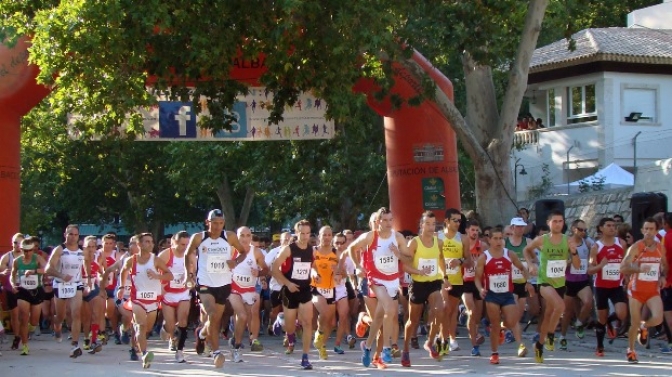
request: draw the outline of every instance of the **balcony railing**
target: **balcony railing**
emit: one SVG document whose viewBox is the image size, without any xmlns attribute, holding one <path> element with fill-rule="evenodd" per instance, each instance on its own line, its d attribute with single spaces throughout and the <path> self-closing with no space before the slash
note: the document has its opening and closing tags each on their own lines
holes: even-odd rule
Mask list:
<svg viewBox="0 0 672 377">
<path fill-rule="evenodd" d="M 514 145 L 518 147 L 523 147 L 527 145 L 534 145 L 538 144 L 539 140 L 539 134 L 537 130 L 529 130 L 525 131 L 516 131 L 514 134 Z"/>
</svg>

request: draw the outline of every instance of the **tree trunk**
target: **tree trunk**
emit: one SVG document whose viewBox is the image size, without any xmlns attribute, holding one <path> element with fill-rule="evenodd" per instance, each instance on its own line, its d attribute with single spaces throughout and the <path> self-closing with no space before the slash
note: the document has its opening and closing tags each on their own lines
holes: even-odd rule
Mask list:
<svg viewBox="0 0 672 377">
<path fill-rule="evenodd" d="M 225 229 L 228 230 L 235 231 L 237 223 L 235 213 L 235 209 L 233 205 L 233 199 L 229 183 L 226 175 L 217 189 L 216 193 L 222 208 L 223 213 L 225 217 Z"/>
<path fill-rule="evenodd" d="M 237 222 L 238 227 L 242 226 L 247 224 L 247 223 L 255 194 L 255 190 L 249 187 L 248 186 L 245 196 L 238 221 Z"/>
</svg>

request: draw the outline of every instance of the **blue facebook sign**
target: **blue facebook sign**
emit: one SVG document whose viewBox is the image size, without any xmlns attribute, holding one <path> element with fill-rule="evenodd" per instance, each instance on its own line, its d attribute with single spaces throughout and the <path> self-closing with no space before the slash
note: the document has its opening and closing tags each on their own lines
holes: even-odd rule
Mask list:
<svg viewBox="0 0 672 377">
<path fill-rule="evenodd" d="M 159 134 L 160 138 L 196 138 L 197 132 L 197 118 L 191 103 L 187 102 L 159 101 Z"/>
</svg>

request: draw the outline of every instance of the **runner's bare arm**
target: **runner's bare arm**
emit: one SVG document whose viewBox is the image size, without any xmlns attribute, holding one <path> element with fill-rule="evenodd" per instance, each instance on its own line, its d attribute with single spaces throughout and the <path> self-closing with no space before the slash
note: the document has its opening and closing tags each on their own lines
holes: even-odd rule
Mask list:
<svg viewBox="0 0 672 377">
<path fill-rule="evenodd" d="M 635 260 L 639 254 L 639 243 L 642 241 L 638 241 L 630 247 L 627 252 L 621 263 L 620 270 L 623 274 L 629 275 L 641 272 L 640 268 L 638 264 L 634 263 L 634 259 Z"/>
<path fill-rule="evenodd" d="M 57 246 L 52 252 L 49 259 L 47 263 L 47 267 L 45 273 L 47 275 L 61 279 L 65 278 L 59 271 L 60 259 L 63 250 L 61 246 Z"/>
<path fill-rule="evenodd" d="M 150 275 L 151 278 L 163 281 L 169 281 L 173 279 L 174 277 L 172 273 L 168 268 L 165 261 L 163 259 L 159 258 L 155 258 L 155 268 L 161 272 L 161 274 L 153 274 L 157 276 L 154 276 Z"/>
<path fill-rule="evenodd" d="M 185 265 L 185 269 L 190 277 L 194 277 L 196 270 L 196 260 L 197 250 L 202 241 L 202 233 L 199 232 L 192 235 L 189 241 L 186 252 Z"/>
<path fill-rule="evenodd" d="M 588 274 L 595 274 L 601 270 L 607 263 L 607 258 L 605 258 L 598 264 L 597 260 L 598 254 L 598 245 L 594 243 L 590 250 L 589 265 L 587 271 Z"/>
<path fill-rule="evenodd" d="M 475 269 L 475 275 L 474 282 L 477 289 L 480 294 L 484 298 L 487 292 L 482 285 L 484 268 L 485 264 L 485 255 L 483 254 L 479 256 L 476 262 Z"/>
</svg>

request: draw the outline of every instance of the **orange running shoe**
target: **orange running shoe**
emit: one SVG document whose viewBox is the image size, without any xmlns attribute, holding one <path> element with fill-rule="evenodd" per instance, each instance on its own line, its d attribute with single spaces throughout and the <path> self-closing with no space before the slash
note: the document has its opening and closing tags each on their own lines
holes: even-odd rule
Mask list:
<svg viewBox="0 0 672 377">
<path fill-rule="evenodd" d="M 360 312 L 358 318 L 358 320 L 356 326 L 356 333 L 357 337 L 361 338 L 364 337 L 369 326 L 364 320 L 364 316 L 369 316 L 364 312 Z"/>
<path fill-rule="evenodd" d="M 499 364 L 499 357 L 498 353 L 493 353 L 490 358 L 490 364 L 495 364 L 493 365 Z"/>
<path fill-rule="evenodd" d="M 638 342 L 645 347 L 648 341 L 648 329 L 644 326 L 644 322 L 643 321 L 640 327 L 638 337 Z"/>
<path fill-rule="evenodd" d="M 604 357 L 604 349 L 602 348 L 597 348 L 595 352 L 595 355 L 598 357 Z"/>
<path fill-rule="evenodd" d="M 385 369 L 387 368 L 387 364 L 385 364 L 379 356 L 375 356 L 373 359 L 372 364 L 373 365 L 377 367 L 379 369 Z"/>
</svg>

